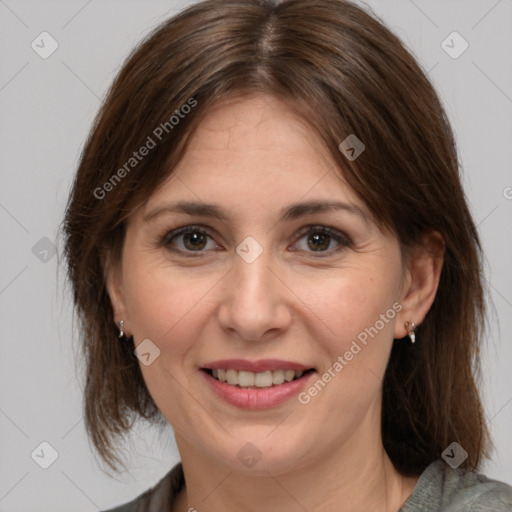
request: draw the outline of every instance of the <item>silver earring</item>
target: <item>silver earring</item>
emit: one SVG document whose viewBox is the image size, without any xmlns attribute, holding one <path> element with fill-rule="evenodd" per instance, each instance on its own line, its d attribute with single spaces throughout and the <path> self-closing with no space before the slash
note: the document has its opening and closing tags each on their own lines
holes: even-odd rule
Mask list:
<svg viewBox="0 0 512 512">
<path fill-rule="evenodd" d="M 122 319 L 119 323 L 119 338 L 123 338 L 125 334 L 124 333 L 124 322 Z"/>
<path fill-rule="evenodd" d="M 411 343 L 413 343 L 414 344 L 416 340 L 415 336 L 415 332 L 416 326 L 413 322 L 405 322 L 405 326 L 408 331 L 408 335 L 410 339 Z"/>
</svg>

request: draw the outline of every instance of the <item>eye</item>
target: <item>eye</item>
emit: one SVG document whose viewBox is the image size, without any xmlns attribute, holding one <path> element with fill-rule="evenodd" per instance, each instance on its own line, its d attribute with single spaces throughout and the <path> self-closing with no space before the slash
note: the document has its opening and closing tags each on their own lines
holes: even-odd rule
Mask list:
<svg viewBox="0 0 512 512">
<path fill-rule="evenodd" d="M 204 252 L 204 250 L 214 250 L 220 247 L 213 241 L 213 240 L 207 231 L 196 226 L 188 226 L 172 231 L 164 236 L 162 243 L 165 247 L 176 252 Z"/>
<path fill-rule="evenodd" d="M 292 250 L 299 250 L 307 252 L 326 253 L 330 254 L 335 253 L 350 245 L 351 243 L 349 239 L 343 233 L 324 226 L 310 226 L 300 235 L 302 235 L 298 242 L 293 245 L 298 248 Z"/>
</svg>

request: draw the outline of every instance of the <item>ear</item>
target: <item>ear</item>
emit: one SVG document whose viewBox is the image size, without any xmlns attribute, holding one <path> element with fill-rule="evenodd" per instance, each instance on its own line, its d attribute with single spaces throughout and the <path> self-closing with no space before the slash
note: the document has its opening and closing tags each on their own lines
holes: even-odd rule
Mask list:
<svg viewBox="0 0 512 512">
<path fill-rule="evenodd" d="M 408 335 L 408 330 L 405 326 L 405 322 L 411 322 L 418 326 L 423 322 L 426 315 L 433 304 L 437 291 L 444 261 L 445 243 L 441 234 L 436 231 L 429 231 L 423 235 L 419 243 L 410 250 L 405 265 L 406 266 L 400 301 L 403 307 L 397 317 L 394 336 L 397 340 Z"/>
<path fill-rule="evenodd" d="M 130 335 L 130 331 L 126 305 L 123 290 L 122 267 L 121 259 L 117 262 L 114 261 L 110 253 L 104 259 L 104 277 L 107 290 L 113 310 L 114 318 L 117 327 L 119 328 L 119 323 L 122 319 L 124 323 L 123 330 L 128 338 Z"/>
</svg>

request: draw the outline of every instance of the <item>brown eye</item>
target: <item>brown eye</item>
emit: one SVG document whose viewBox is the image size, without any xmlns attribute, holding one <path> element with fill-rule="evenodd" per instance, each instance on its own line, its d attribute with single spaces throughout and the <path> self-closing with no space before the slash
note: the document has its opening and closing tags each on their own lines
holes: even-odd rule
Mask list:
<svg viewBox="0 0 512 512">
<path fill-rule="evenodd" d="M 207 241 L 207 236 L 201 233 L 197 232 L 192 232 L 190 233 L 185 233 L 183 236 L 183 242 L 185 247 L 189 250 L 199 250 L 203 249 L 206 245 Z"/>
<path fill-rule="evenodd" d="M 328 249 L 329 245 L 330 245 L 331 239 L 330 235 L 322 233 L 316 233 L 308 236 L 308 247 L 315 251 L 321 250 L 322 251 Z"/>
<path fill-rule="evenodd" d="M 296 243 L 293 250 L 297 250 L 312 253 L 317 253 L 320 255 L 331 255 L 343 249 L 351 244 L 349 238 L 339 231 L 323 226 L 314 226 L 312 227 L 308 227 L 301 237 Z"/>
<path fill-rule="evenodd" d="M 182 253 L 190 253 L 194 252 L 199 253 L 205 252 L 208 250 L 217 249 L 219 246 L 215 243 L 210 235 L 204 230 L 194 226 L 188 226 L 172 231 L 165 235 L 162 241 L 162 245 L 173 252 Z"/>
</svg>

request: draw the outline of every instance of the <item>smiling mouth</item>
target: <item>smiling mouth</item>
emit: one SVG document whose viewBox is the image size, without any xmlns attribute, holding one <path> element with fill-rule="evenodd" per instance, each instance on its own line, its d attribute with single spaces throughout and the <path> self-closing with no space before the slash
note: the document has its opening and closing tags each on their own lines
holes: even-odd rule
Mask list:
<svg viewBox="0 0 512 512">
<path fill-rule="evenodd" d="M 315 370 L 312 368 L 305 370 L 270 370 L 257 373 L 253 372 L 231 369 L 216 369 L 202 368 L 202 370 L 218 381 L 223 382 L 236 387 L 243 388 L 268 388 L 272 387 L 303 378 Z"/>
</svg>

